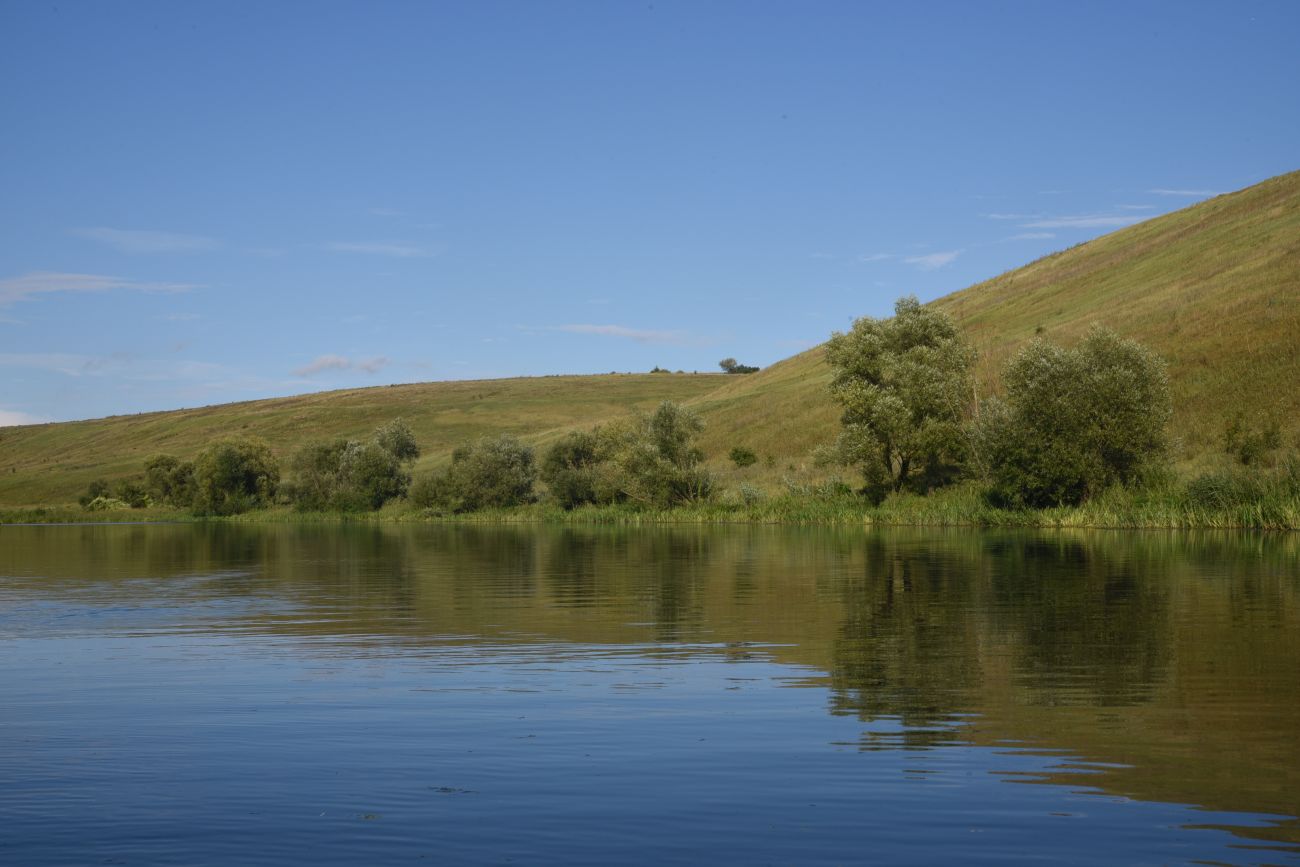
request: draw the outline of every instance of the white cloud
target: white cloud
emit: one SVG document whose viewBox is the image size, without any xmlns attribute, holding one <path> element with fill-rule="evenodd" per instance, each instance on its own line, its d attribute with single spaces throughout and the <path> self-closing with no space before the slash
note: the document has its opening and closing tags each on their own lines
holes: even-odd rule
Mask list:
<svg viewBox="0 0 1300 867">
<path fill-rule="evenodd" d="M 1147 190 L 1148 193 L 1163 196 L 1186 197 L 1207 197 L 1220 195 L 1223 191 L 1199 189 L 1176 189 L 1159 188 Z"/>
<path fill-rule="evenodd" d="M 1053 217 L 1022 223 L 1022 228 L 1088 228 L 1121 227 L 1142 221 L 1145 217 L 1138 215 L 1077 215 L 1071 216 Z"/>
<path fill-rule="evenodd" d="M 1028 240 L 1048 239 L 1056 237 L 1055 233 L 1049 232 L 1027 232 L 1008 237 L 1005 241 Z"/>
<path fill-rule="evenodd" d="M 988 219 L 999 220 L 1011 220 L 1034 219 L 1042 215 L 1039 214 L 1003 213 L 988 213 L 981 215 Z"/>
<path fill-rule="evenodd" d="M 1121 204 L 1116 206 L 1118 209 L 1125 210 L 1154 210 L 1156 206 L 1150 205 Z"/>
<path fill-rule="evenodd" d="M 308 364 L 293 371 L 294 375 L 300 377 L 309 377 L 322 372 L 334 370 L 344 371 L 351 370 L 359 370 L 368 374 L 374 374 L 389 364 L 389 359 L 381 356 L 365 359 L 354 360 L 342 355 L 332 354 L 325 354 L 318 357 Z"/>
<path fill-rule="evenodd" d="M 858 261 L 866 263 L 886 260 L 894 258 L 893 254 L 885 253 L 877 253 L 873 254 L 867 254 L 858 256 Z"/>
<path fill-rule="evenodd" d="M 951 263 L 961 254 L 962 250 L 953 250 L 903 258 L 904 262 L 915 266 L 921 270 L 935 270 Z"/>
<path fill-rule="evenodd" d="M 683 343 L 687 335 L 680 331 L 673 331 L 638 329 L 609 324 L 567 324 L 548 327 L 541 330 L 557 331 L 578 334 L 609 336 L 629 339 L 642 343 Z"/>
<path fill-rule="evenodd" d="M 49 419 L 33 415 L 19 411 L 0 409 L 0 427 L 4 427 L 47 423 Z"/>
<path fill-rule="evenodd" d="M 438 255 L 440 250 L 405 241 L 365 241 L 363 242 L 333 242 L 326 244 L 325 248 L 336 252 L 357 253 L 402 258 L 432 257 Z"/>
<path fill-rule="evenodd" d="M 193 252 L 215 248 L 221 243 L 211 237 L 147 230 L 127 230 L 102 227 L 71 229 L 71 234 L 88 239 L 127 253 L 150 253 Z"/>
<path fill-rule="evenodd" d="M 0 308 L 36 295 L 64 292 L 103 292 L 115 289 L 125 289 L 135 291 L 172 293 L 185 292 L 198 287 L 194 284 L 138 281 L 103 275 L 55 272 L 29 272 L 20 276 L 0 280 Z"/>
</svg>

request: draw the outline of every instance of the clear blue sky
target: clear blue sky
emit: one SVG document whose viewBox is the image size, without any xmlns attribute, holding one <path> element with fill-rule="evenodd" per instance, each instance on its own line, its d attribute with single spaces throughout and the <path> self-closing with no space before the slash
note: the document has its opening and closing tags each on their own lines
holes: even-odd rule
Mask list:
<svg viewBox="0 0 1300 867">
<path fill-rule="evenodd" d="M 1300 2 L 1147 3 L 381 2 L 11 2 L 0 6 L 0 423 L 82 418 L 388 382 L 618 370 L 713 369 L 724 355 L 763 366 L 822 340 L 860 315 L 884 315 L 903 293 L 930 299 L 1127 224 L 1300 167 Z"/>
</svg>

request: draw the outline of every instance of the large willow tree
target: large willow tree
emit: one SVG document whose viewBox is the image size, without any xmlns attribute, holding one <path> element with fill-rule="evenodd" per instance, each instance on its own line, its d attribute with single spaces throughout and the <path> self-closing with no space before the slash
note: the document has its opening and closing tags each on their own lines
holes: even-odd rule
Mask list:
<svg viewBox="0 0 1300 867">
<path fill-rule="evenodd" d="M 968 448 L 963 425 L 973 394 L 971 375 L 975 354 L 946 313 L 922 306 L 914 296 L 898 299 L 892 319 L 859 318 L 848 333 L 835 332 L 828 343 L 827 359 L 834 372 L 830 391 L 843 408 L 843 429 L 835 449 L 841 462 L 861 468 L 868 490 L 926 489 L 950 480 L 963 465 Z"/>
</svg>

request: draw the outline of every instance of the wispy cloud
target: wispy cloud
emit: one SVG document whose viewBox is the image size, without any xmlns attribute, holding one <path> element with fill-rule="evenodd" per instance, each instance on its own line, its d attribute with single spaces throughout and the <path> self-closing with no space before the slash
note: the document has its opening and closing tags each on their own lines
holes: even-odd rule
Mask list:
<svg viewBox="0 0 1300 867">
<path fill-rule="evenodd" d="M 201 314 L 189 312 L 177 312 L 175 313 L 160 314 L 154 317 L 156 320 L 175 322 L 195 321 L 202 318 Z"/>
<path fill-rule="evenodd" d="M 608 324 L 566 324 L 555 326 L 544 327 L 539 330 L 564 332 L 568 333 L 616 337 L 629 339 L 642 343 L 686 343 L 687 336 L 684 332 L 672 330 L 654 330 L 631 328 L 620 325 Z"/>
<path fill-rule="evenodd" d="M 126 253 L 160 253 L 193 252 L 211 249 L 220 246 L 220 241 L 211 237 L 150 230 L 129 230 L 104 227 L 72 228 L 71 234 L 94 241 Z"/>
<path fill-rule="evenodd" d="M 373 207 L 368 209 L 368 213 L 373 216 L 384 217 L 398 217 L 405 216 L 404 212 L 397 209 L 382 207 Z"/>
<path fill-rule="evenodd" d="M 987 219 L 1000 220 L 1015 220 L 1034 219 L 1042 216 L 1041 213 L 1035 214 L 1011 213 L 986 213 L 981 215 Z"/>
<path fill-rule="evenodd" d="M 914 266 L 922 270 L 935 270 L 951 263 L 961 254 L 962 250 L 951 250 L 904 258 L 903 262 Z"/>
<path fill-rule="evenodd" d="M 325 248 L 336 252 L 355 253 L 401 258 L 433 257 L 441 253 L 440 249 L 405 241 L 367 241 L 347 242 L 341 241 L 324 244 Z"/>
<path fill-rule="evenodd" d="M 881 261 L 894 258 L 893 254 L 887 253 L 876 253 L 874 254 L 866 254 L 858 256 L 858 261 L 866 263 Z"/>
<path fill-rule="evenodd" d="M 0 353 L 0 367 L 12 367 L 46 371 L 73 377 L 117 376 L 124 379 L 140 381 L 158 381 L 199 379 L 225 373 L 227 369 L 222 365 L 210 362 L 142 359 L 129 352 L 118 352 L 98 356 L 59 352 L 40 353 Z"/>
<path fill-rule="evenodd" d="M 12 410 L 8 410 L 0 408 L 0 427 L 4 427 L 45 423 L 50 419 L 37 416 L 24 412 Z"/>
<path fill-rule="evenodd" d="M 323 372 L 335 370 L 341 371 L 358 370 L 368 374 L 374 374 L 389 364 L 389 359 L 382 356 L 365 359 L 354 360 L 342 355 L 332 354 L 325 354 L 317 357 L 310 363 L 294 370 L 293 375 L 300 377 L 309 377 Z"/>
<path fill-rule="evenodd" d="M 1021 223 L 1022 228 L 1068 228 L 1073 229 L 1115 227 L 1123 227 L 1142 221 L 1146 217 L 1139 215 L 1075 215 L 1071 216 L 1052 217 Z"/>
<path fill-rule="evenodd" d="M 1056 237 L 1055 233 L 1049 232 L 1028 232 L 1011 236 L 1005 239 L 1007 241 L 1029 240 L 1050 239 Z"/>
<path fill-rule="evenodd" d="M 1154 210 L 1155 206 L 1151 205 L 1127 204 L 1121 204 L 1116 206 L 1117 209 L 1126 210 Z"/>
<path fill-rule="evenodd" d="M 1220 195 L 1223 191 L 1200 189 L 1179 189 L 1157 188 L 1148 190 L 1148 193 L 1156 195 L 1179 197 L 1207 197 Z"/>
<path fill-rule="evenodd" d="M 103 275 L 41 271 L 28 273 L 15 277 L 0 280 L 0 308 L 37 295 L 65 292 L 104 292 L 117 289 L 146 292 L 163 293 L 185 292 L 199 287 L 195 284 L 139 281 Z"/>
</svg>

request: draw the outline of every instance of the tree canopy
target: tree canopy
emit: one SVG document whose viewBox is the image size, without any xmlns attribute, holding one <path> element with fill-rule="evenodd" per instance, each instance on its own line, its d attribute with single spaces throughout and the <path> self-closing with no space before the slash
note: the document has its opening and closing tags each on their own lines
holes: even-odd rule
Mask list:
<svg viewBox="0 0 1300 867">
<path fill-rule="evenodd" d="M 835 450 L 843 463 L 860 467 L 869 489 L 931 487 L 949 481 L 963 464 L 967 450 L 963 426 L 973 395 L 971 371 L 976 356 L 947 314 L 921 305 L 914 296 L 897 300 L 893 318 L 859 318 L 848 333 L 834 332 L 827 346 L 827 359 L 834 372 L 830 392 L 842 407 L 843 429 Z"/>
</svg>

